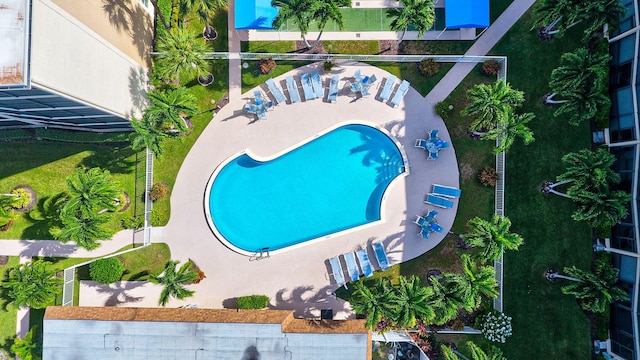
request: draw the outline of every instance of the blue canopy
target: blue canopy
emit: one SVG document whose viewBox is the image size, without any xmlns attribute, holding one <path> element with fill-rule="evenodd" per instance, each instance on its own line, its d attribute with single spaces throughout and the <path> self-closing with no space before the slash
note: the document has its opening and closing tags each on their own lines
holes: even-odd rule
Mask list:
<svg viewBox="0 0 640 360">
<path fill-rule="evenodd" d="M 255 29 L 259 30 L 272 29 L 272 22 L 278 12 L 278 7 L 271 7 L 271 0 L 235 0 L 235 28 L 245 30 Z"/>
<path fill-rule="evenodd" d="M 450 29 L 463 28 L 485 28 L 489 27 L 489 0 L 445 0 L 445 27 Z"/>
</svg>

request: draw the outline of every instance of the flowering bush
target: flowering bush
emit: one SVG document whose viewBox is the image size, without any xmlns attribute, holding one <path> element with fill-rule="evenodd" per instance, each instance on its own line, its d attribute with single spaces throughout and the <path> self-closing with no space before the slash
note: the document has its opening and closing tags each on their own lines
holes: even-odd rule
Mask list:
<svg viewBox="0 0 640 360">
<path fill-rule="evenodd" d="M 487 314 L 483 319 L 481 326 L 481 330 L 484 335 L 488 340 L 496 342 L 505 343 L 506 338 L 512 335 L 512 327 L 511 322 L 512 318 L 500 312 L 495 311 Z"/>
</svg>

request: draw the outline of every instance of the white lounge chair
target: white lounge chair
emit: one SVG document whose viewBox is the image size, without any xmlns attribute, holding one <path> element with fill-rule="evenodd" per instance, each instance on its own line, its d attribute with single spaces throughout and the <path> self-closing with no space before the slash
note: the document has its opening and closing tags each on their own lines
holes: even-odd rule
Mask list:
<svg viewBox="0 0 640 360">
<path fill-rule="evenodd" d="M 382 90 L 379 97 L 381 101 L 385 102 L 389 100 L 389 99 L 397 78 L 395 75 L 390 75 L 386 80 Z"/>
<path fill-rule="evenodd" d="M 336 102 L 337 100 L 338 93 L 339 77 L 338 75 L 333 75 L 331 79 L 327 100 L 332 103 Z"/>
<path fill-rule="evenodd" d="M 323 98 L 324 94 L 324 90 L 323 88 L 321 79 L 319 73 L 315 70 L 311 72 L 311 78 L 312 84 L 314 91 L 315 98 Z"/>
<path fill-rule="evenodd" d="M 371 266 L 366 249 L 361 249 L 357 251 L 356 252 L 356 253 L 360 267 L 365 277 L 369 277 L 373 275 L 372 267 Z"/>
<path fill-rule="evenodd" d="M 392 107 L 396 107 L 399 106 L 401 100 L 403 99 L 407 92 L 409 88 L 410 84 L 407 80 L 403 80 L 395 94 L 390 103 Z"/>
<path fill-rule="evenodd" d="M 305 101 L 307 101 L 315 99 L 315 96 L 310 78 L 308 74 L 304 72 L 301 76 L 301 82 L 305 99 Z"/>
<path fill-rule="evenodd" d="M 381 270 L 385 270 L 389 268 L 389 265 L 388 258 L 384 249 L 383 245 L 380 243 L 374 243 L 373 242 L 372 247 L 376 256 L 376 258 L 381 269 Z"/>
<path fill-rule="evenodd" d="M 331 266 L 334 279 L 337 285 L 341 285 L 345 284 L 345 280 L 343 274 L 342 268 L 340 264 L 339 259 L 336 257 L 329 259 L 330 266 Z"/>
<path fill-rule="evenodd" d="M 295 103 L 301 100 L 297 85 L 293 76 L 288 76 L 286 79 L 286 83 L 291 103 Z"/>
<path fill-rule="evenodd" d="M 359 280 L 359 271 L 356 263 L 356 259 L 354 254 L 352 251 L 351 253 L 347 253 L 343 254 L 344 259 L 347 266 L 349 276 L 351 280 L 351 281 L 355 281 Z"/>
<path fill-rule="evenodd" d="M 274 97 L 276 101 L 277 104 L 279 104 L 287 101 L 282 91 L 276 84 L 272 78 L 269 78 L 266 82 L 266 84 L 269 90 Z"/>
</svg>

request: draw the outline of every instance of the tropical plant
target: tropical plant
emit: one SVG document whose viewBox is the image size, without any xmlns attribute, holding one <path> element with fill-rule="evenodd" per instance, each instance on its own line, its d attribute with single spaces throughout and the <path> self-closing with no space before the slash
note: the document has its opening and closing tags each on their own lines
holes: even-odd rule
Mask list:
<svg viewBox="0 0 640 360">
<path fill-rule="evenodd" d="M 503 355 L 502 351 L 498 348 L 492 345 L 488 353 L 484 351 L 473 342 L 470 341 L 465 344 L 471 352 L 471 360 L 507 360 Z M 467 358 L 462 356 L 456 351 L 445 345 L 441 345 L 441 350 L 444 360 L 468 360 Z"/>
<path fill-rule="evenodd" d="M 164 198 L 168 195 L 169 191 L 169 187 L 166 183 L 162 182 L 156 182 L 158 183 L 154 183 L 150 191 L 149 196 L 152 201 L 156 201 L 160 200 Z"/>
<path fill-rule="evenodd" d="M 343 16 L 340 8 L 346 7 L 350 8 L 352 3 L 350 0 L 311 0 L 317 4 L 313 12 L 313 19 L 315 19 L 316 25 L 320 30 L 312 48 L 317 45 L 322 35 L 327 23 L 332 20 L 339 30 L 343 30 L 344 24 Z"/>
<path fill-rule="evenodd" d="M 497 172 L 493 167 L 489 166 L 485 166 L 478 175 L 478 178 L 482 185 L 487 186 L 495 186 L 499 178 L 499 174 Z"/>
<path fill-rule="evenodd" d="M 609 54 L 590 54 L 586 48 L 579 48 L 572 52 L 564 53 L 561 57 L 559 66 L 552 71 L 549 86 L 553 92 L 564 96 L 573 92 L 577 89 L 588 86 L 598 79 L 606 75 L 609 64 Z"/>
<path fill-rule="evenodd" d="M 19 336 L 15 337 L 13 343 L 10 348 L 11 352 L 22 360 L 35 360 L 41 358 L 41 352 L 39 348 L 38 343 L 34 338 L 37 327 L 37 325 L 31 328 L 24 336 L 21 340 Z"/>
<path fill-rule="evenodd" d="M 472 116 L 474 119 L 470 127 L 472 131 L 485 131 L 493 128 L 497 125 L 499 120 L 507 114 L 524 103 L 524 92 L 510 88 L 510 85 L 503 80 L 499 80 L 492 85 L 480 84 L 476 85 L 467 91 L 467 97 L 470 103 L 466 108 L 462 110 L 461 114 L 465 116 Z"/>
<path fill-rule="evenodd" d="M 154 8 L 154 14 L 158 14 L 159 17 L 163 25 L 165 30 L 170 30 L 170 27 L 165 17 L 158 4 L 158 0 L 150 0 Z"/>
<path fill-rule="evenodd" d="M 199 20 L 207 25 L 209 24 L 211 19 L 221 10 L 227 7 L 229 1 L 225 0 L 179 0 L 179 14 L 184 17 L 193 12 Z"/>
<path fill-rule="evenodd" d="M 450 286 L 453 291 L 453 296 L 455 296 L 463 308 L 468 311 L 473 311 L 479 307 L 483 296 L 490 298 L 494 298 L 498 296 L 497 283 L 495 276 L 495 269 L 491 266 L 478 266 L 471 258 L 468 254 L 462 254 L 461 257 L 463 270 L 463 274 L 449 273 L 443 275 L 443 282 L 445 286 Z"/>
<path fill-rule="evenodd" d="M 68 216 L 81 217 L 89 216 L 105 210 L 114 211 L 117 207 L 115 200 L 121 192 L 117 183 L 112 180 L 109 171 L 98 168 L 93 168 L 87 169 L 80 167 L 76 169 L 75 173 L 66 179 L 67 188 L 69 193 L 69 198 L 63 207 L 62 212 Z"/>
<path fill-rule="evenodd" d="M 91 279 L 100 283 L 105 284 L 110 284 L 120 280 L 122 276 L 124 271 L 124 267 L 121 260 L 116 257 L 107 258 L 99 259 L 89 264 L 89 272 Z"/>
<path fill-rule="evenodd" d="M 9 269 L 6 274 L 1 287 L 6 291 L 6 297 L 12 300 L 14 305 L 18 307 L 23 306 L 28 306 L 37 309 L 41 309 L 53 303 L 56 297 L 61 291 L 62 279 L 55 278 L 55 271 L 50 269 L 45 261 L 37 260 L 17 265 Z"/>
<path fill-rule="evenodd" d="M 184 133 L 188 131 L 184 116 L 193 116 L 198 110 L 196 103 L 196 99 L 194 95 L 190 93 L 188 89 L 184 87 L 179 87 L 175 89 L 159 90 L 149 91 L 148 96 L 151 104 L 145 111 L 144 116 L 148 118 L 157 128 L 163 129 L 167 128 L 178 133 Z"/>
<path fill-rule="evenodd" d="M 511 322 L 512 318 L 501 312 L 497 311 L 491 311 L 482 318 L 480 329 L 486 338 L 491 341 L 505 343 L 507 337 L 512 336 L 512 327 Z"/>
<path fill-rule="evenodd" d="M 420 72 L 420 73 L 428 77 L 435 75 L 438 72 L 439 68 L 439 64 L 433 59 L 424 59 L 419 63 L 418 68 Z"/>
<path fill-rule="evenodd" d="M 107 239 L 113 237 L 114 231 L 103 226 L 109 221 L 108 217 L 95 214 L 88 214 L 81 217 L 62 212 L 61 215 L 62 228 L 53 227 L 50 231 L 54 238 L 65 244 L 70 241 L 75 242 L 77 246 L 89 250 L 94 250 L 101 245 L 95 241 Z"/>
<path fill-rule="evenodd" d="M 237 299 L 236 304 L 238 309 L 262 309 L 266 308 L 269 304 L 270 300 L 268 296 L 264 295 L 252 295 L 250 296 L 242 296 Z"/>
<path fill-rule="evenodd" d="M 510 232 L 511 221 L 506 216 L 494 215 L 490 221 L 485 220 L 478 217 L 473 218 L 468 221 L 467 225 L 470 229 L 470 232 L 464 235 L 464 240 L 467 245 L 480 248 L 481 250 L 478 256 L 483 262 L 496 260 L 501 257 L 505 249 L 510 250 L 518 250 L 519 246 L 523 244 L 523 238 L 518 234 Z"/>
<path fill-rule="evenodd" d="M 370 329 L 374 329 L 379 321 L 384 318 L 389 319 L 393 319 L 393 314 L 391 306 L 393 299 L 393 290 L 389 279 L 385 278 L 375 279 L 375 281 L 371 289 L 361 280 L 353 284 L 354 289 L 352 298 L 350 302 L 354 312 L 366 316 L 365 326 Z"/>
<path fill-rule="evenodd" d="M 193 265 L 192 261 L 188 261 L 181 266 L 177 271 L 176 268 L 180 261 L 169 261 L 165 266 L 164 272 L 160 275 L 150 275 L 150 282 L 164 286 L 159 299 L 159 305 L 166 306 L 171 296 L 181 300 L 194 295 L 195 291 L 185 288 L 184 286 L 190 284 L 198 278 L 198 274 L 192 269 Z"/>
<path fill-rule="evenodd" d="M 395 295 L 393 299 L 393 319 L 396 324 L 401 327 L 414 327 L 416 324 L 416 318 L 428 322 L 432 320 L 435 316 L 434 310 L 430 305 L 429 300 L 432 296 L 432 288 L 421 285 L 420 278 L 413 276 L 408 279 L 404 276 L 400 276 L 398 285 L 394 290 Z"/>
<path fill-rule="evenodd" d="M 626 9 L 618 0 L 544 0 L 535 7 L 533 12 L 535 20 L 533 25 L 542 27 L 543 34 L 561 36 L 565 31 L 578 23 L 583 22 L 587 24 L 584 30 L 584 40 L 586 41 L 593 34 L 603 29 L 604 25 L 608 25 L 610 31 L 618 27 L 620 19 L 626 14 Z"/>
<path fill-rule="evenodd" d="M 31 196 L 30 192 L 26 189 L 22 187 L 19 187 L 11 191 L 11 193 L 13 200 L 12 206 L 17 209 L 21 209 L 25 208 L 30 205 L 31 200 Z"/>
<path fill-rule="evenodd" d="M 493 76 L 497 76 L 499 72 L 502 67 L 502 65 L 499 61 L 495 60 L 487 60 L 482 63 L 481 72 L 482 74 L 493 77 Z"/>
<path fill-rule="evenodd" d="M 272 25 L 273 28 L 278 29 L 289 21 L 293 22 L 300 32 L 303 40 L 307 48 L 311 48 L 311 46 L 306 38 L 306 35 L 309 30 L 310 23 L 313 19 L 313 14 L 317 6 L 317 1 L 301 0 L 271 0 L 271 7 L 278 7 L 278 13 L 273 20 Z"/>
<path fill-rule="evenodd" d="M 499 143 L 494 149 L 494 153 L 498 154 L 502 152 L 506 152 L 513 144 L 518 137 L 522 138 L 525 145 L 532 143 L 535 139 L 532 130 L 526 125 L 536 117 L 533 113 L 515 114 L 511 111 L 508 111 L 501 119 L 497 127 L 490 128 L 486 133 L 482 134 L 481 139 L 494 141 L 500 139 Z"/>
<path fill-rule="evenodd" d="M 8 224 L 12 220 L 14 216 L 13 207 L 14 199 L 10 197 L 0 196 L 0 227 Z"/>
<path fill-rule="evenodd" d="M 163 143 L 165 139 L 169 137 L 169 135 L 160 129 L 149 116 L 144 116 L 141 120 L 134 119 L 130 122 L 131 126 L 134 130 L 131 135 L 132 144 L 132 148 L 139 151 L 145 148 L 149 149 L 157 159 L 164 152 Z"/>
<path fill-rule="evenodd" d="M 393 19 L 390 24 L 391 30 L 396 32 L 403 31 L 399 41 L 391 49 L 397 48 L 404 39 L 409 26 L 412 25 L 418 33 L 418 38 L 422 37 L 424 33 L 432 28 L 435 21 L 435 5 L 433 0 L 400 0 L 401 7 L 395 7 L 387 9 L 387 16 Z"/>
<path fill-rule="evenodd" d="M 628 207 L 632 198 L 631 194 L 621 190 L 615 191 L 568 190 L 568 196 L 578 203 L 578 209 L 572 214 L 572 218 L 577 221 L 586 221 L 591 223 L 595 227 L 611 227 L 619 222 L 628 215 Z"/>
<path fill-rule="evenodd" d="M 460 307 L 469 307 L 472 305 L 464 303 L 469 299 L 461 298 L 458 294 L 459 286 L 464 286 L 464 284 L 459 285 L 457 279 L 438 279 L 431 276 L 429 280 L 432 287 L 432 294 L 429 300 L 435 314 L 433 321 L 434 324 L 438 325 L 442 325 L 455 318 Z"/>
<path fill-rule="evenodd" d="M 156 59 L 159 64 L 158 69 L 161 78 L 177 82 L 180 74 L 185 74 L 192 77 L 208 73 L 207 62 L 204 57 L 207 50 L 207 45 L 198 39 L 198 34 L 192 32 L 185 26 L 179 26 L 159 34 L 157 44 L 157 52 Z"/>
<path fill-rule="evenodd" d="M 258 69 L 260 73 L 261 74 L 268 74 L 274 71 L 276 67 L 276 62 L 271 58 L 259 58 Z"/>
<path fill-rule="evenodd" d="M 594 150 L 584 149 L 564 155 L 562 161 L 566 166 L 566 171 L 557 177 L 557 181 L 565 181 L 571 184 L 568 190 L 577 191 L 583 189 L 588 190 L 595 189 L 608 188 L 612 184 L 616 184 L 620 182 L 620 175 L 613 171 L 613 165 L 617 158 L 604 147 L 601 147 Z"/>
<path fill-rule="evenodd" d="M 554 116 L 557 117 L 568 115 L 568 122 L 572 125 L 576 126 L 583 122 L 591 119 L 603 108 L 610 107 L 611 101 L 609 97 L 605 94 L 604 87 L 604 83 L 605 79 L 600 79 L 590 86 L 583 88 L 579 88 L 567 95 L 566 100 L 556 101 L 559 105 L 558 109 L 554 112 Z"/>
<path fill-rule="evenodd" d="M 606 311 L 613 302 L 620 301 L 629 301 L 629 296 L 627 292 L 617 286 L 619 270 L 602 260 L 595 261 L 595 271 L 592 273 L 579 269 L 574 266 L 565 268 L 564 272 L 570 276 L 566 276 L 556 273 L 552 273 L 547 276 L 551 279 L 564 279 L 574 282 L 562 288 L 562 293 L 575 296 L 579 301 L 582 309 L 590 312 L 599 313 Z"/>
</svg>

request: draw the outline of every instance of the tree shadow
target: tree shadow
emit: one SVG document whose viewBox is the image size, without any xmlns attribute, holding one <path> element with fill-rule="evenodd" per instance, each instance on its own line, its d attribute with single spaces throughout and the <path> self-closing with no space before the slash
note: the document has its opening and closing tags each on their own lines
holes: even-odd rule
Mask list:
<svg viewBox="0 0 640 360">
<path fill-rule="evenodd" d="M 19 243 L 24 249 L 20 252 L 20 256 L 27 257 L 39 256 L 62 257 L 68 257 L 77 251 L 78 247 L 75 243 L 64 244 L 55 240 L 19 240 Z"/>
<path fill-rule="evenodd" d="M 228 309 L 236 309 L 237 307 L 237 303 L 238 297 L 231 297 L 233 298 L 228 298 L 224 300 L 223 300 L 222 304 L 223 308 Z"/>
<path fill-rule="evenodd" d="M 132 303 L 136 303 L 142 301 L 144 297 L 132 296 L 128 294 L 128 292 L 142 286 L 147 282 L 139 281 L 119 281 L 112 284 L 102 284 L 92 281 L 83 282 L 86 286 L 96 288 L 97 293 L 102 294 L 108 294 L 109 296 L 102 306 L 115 306 Z"/>
<path fill-rule="evenodd" d="M 314 286 L 309 285 L 307 286 L 300 286 L 289 290 L 286 288 L 280 289 L 277 293 L 275 299 L 271 299 L 269 307 L 271 309 L 293 310 L 295 317 L 320 319 L 320 311 L 324 309 L 332 309 L 334 314 L 339 313 L 351 313 L 347 307 L 345 302 L 334 295 L 335 285 L 328 285 L 321 288 L 316 291 Z"/>
<path fill-rule="evenodd" d="M 140 57 L 144 59 L 149 60 L 148 54 L 152 47 L 153 31 L 153 22 L 148 13 L 139 5 L 135 1 L 123 0 L 102 0 L 102 9 L 108 15 L 110 23 L 117 31 L 126 33 L 131 39 Z"/>
<path fill-rule="evenodd" d="M 0 351 L 0 355 L 4 355 L 1 353 L 4 353 L 6 359 L 9 359 L 9 354 L 12 354 L 11 349 L 11 347 L 14 341 L 15 337 L 7 336 L 0 342 Z M 0 356 L 0 359 L 2 359 L 2 356 Z"/>
<path fill-rule="evenodd" d="M 59 217 L 59 208 L 66 197 L 66 193 L 59 193 L 55 195 L 48 196 L 38 199 L 36 206 L 28 214 L 27 220 L 32 224 L 23 230 L 21 237 L 25 239 L 36 239 L 51 238 L 50 231 L 53 227 L 61 227 L 62 223 Z"/>
<path fill-rule="evenodd" d="M 252 345 L 246 348 L 243 354 L 242 359 L 243 360 L 260 360 L 261 356 L 256 346 Z"/>
<path fill-rule="evenodd" d="M 129 90 L 134 109 L 131 112 L 130 116 L 135 116 L 142 113 L 142 109 L 146 108 L 149 104 L 147 96 L 147 91 L 150 81 L 148 73 L 142 67 L 138 66 L 139 67 L 131 67 L 129 71 Z"/>
<path fill-rule="evenodd" d="M 128 174 L 133 173 L 137 160 L 136 157 L 131 157 L 137 153 L 128 145 L 116 145 L 110 147 L 109 151 L 94 151 L 90 156 L 83 158 L 79 165 L 89 168 L 98 167 L 108 170 L 114 174 Z"/>
</svg>

